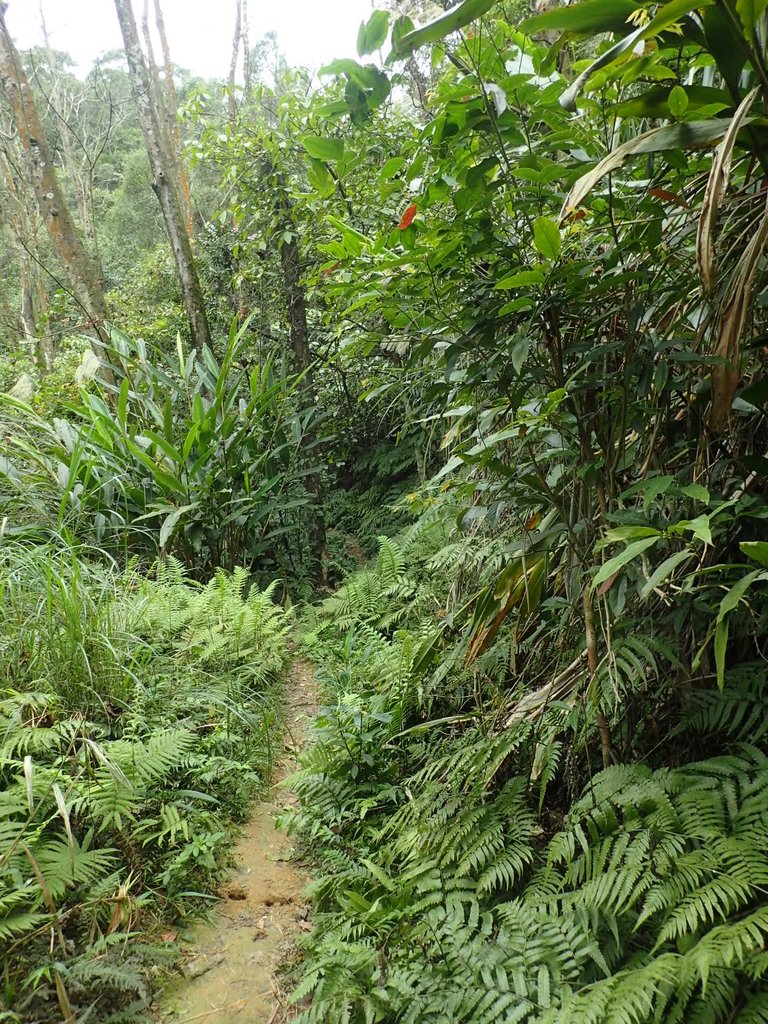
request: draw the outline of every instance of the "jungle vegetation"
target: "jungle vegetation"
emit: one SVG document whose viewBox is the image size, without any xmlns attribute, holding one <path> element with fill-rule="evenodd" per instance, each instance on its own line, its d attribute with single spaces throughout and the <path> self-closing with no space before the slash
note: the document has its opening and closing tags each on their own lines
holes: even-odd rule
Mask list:
<svg viewBox="0 0 768 1024">
<path fill-rule="evenodd" d="M 80 78 L 51 46 L 19 54 L 0 13 L 0 949 L 0 1021 L 140 1021 L 179 954 L 167 929 L 210 904 L 236 826 L 268 777 L 279 736 L 285 671 L 296 649 L 315 664 L 324 703 L 293 783 L 301 803 L 282 820 L 313 872 L 314 927 L 289 967 L 296 1018 L 304 1024 L 765 1024 L 768 1020 L 768 419 L 768 0 L 585 0 L 532 7 L 523 0 L 379 4 L 359 29 L 357 58 L 334 61 L 317 75 L 287 66 L 273 37 L 251 43 L 239 2 L 229 79 L 206 82 L 173 68 L 167 38 L 157 60 L 128 0 L 114 0 L 126 46 Z"/>
</svg>

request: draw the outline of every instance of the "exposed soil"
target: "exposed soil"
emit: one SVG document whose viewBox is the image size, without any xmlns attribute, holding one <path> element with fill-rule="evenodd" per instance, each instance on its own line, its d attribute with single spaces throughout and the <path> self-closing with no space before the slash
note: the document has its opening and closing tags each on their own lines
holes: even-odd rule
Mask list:
<svg viewBox="0 0 768 1024">
<path fill-rule="evenodd" d="M 211 920 L 194 926 L 186 937 L 189 949 L 184 978 L 167 988 L 160 1001 L 160 1019 L 166 1024 L 276 1024 L 288 1018 L 278 973 L 302 933 L 311 930 L 308 907 L 301 897 L 307 878 L 289 859 L 293 848 L 288 837 L 275 828 L 274 815 L 296 801 L 292 794 L 279 784 L 295 770 L 295 754 L 300 749 L 317 708 L 317 693 L 312 666 L 298 659 L 293 664 L 287 689 L 287 724 L 283 756 L 275 766 L 274 784 L 265 801 L 258 803 L 234 850 L 235 869 L 221 890 L 222 899 Z"/>
</svg>

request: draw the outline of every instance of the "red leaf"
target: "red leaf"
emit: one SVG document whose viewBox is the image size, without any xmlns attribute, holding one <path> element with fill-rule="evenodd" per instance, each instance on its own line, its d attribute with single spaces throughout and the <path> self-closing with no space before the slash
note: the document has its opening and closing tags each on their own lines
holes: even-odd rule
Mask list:
<svg viewBox="0 0 768 1024">
<path fill-rule="evenodd" d="M 579 208 L 570 211 L 564 218 L 565 223 L 571 223 L 583 220 L 586 216 L 586 210 L 583 208 Z"/>
<path fill-rule="evenodd" d="M 610 589 L 618 577 L 620 572 L 617 572 L 603 582 L 597 592 L 599 597 L 604 596 Z"/>
<path fill-rule="evenodd" d="M 682 197 L 677 194 L 661 188 L 654 188 L 649 190 L 649 194 L 662 200 L 670 202 L 686 210 L 690 209 L 689 205 Z"/>
<path fill-rule="evenodd" d="M 404 230 L 411 225 L 417 212 L 417 205 L 413 203 L 407 207 L 407 208 L 403 214 L 399 226 L 399 230 Z"/>
</svg>

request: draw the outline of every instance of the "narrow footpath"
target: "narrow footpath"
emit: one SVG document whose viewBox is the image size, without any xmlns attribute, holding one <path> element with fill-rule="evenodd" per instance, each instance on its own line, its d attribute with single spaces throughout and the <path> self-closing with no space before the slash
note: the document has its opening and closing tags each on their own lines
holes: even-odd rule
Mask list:
<svg viewBox="0 0 768 1024">
<path fill-rule="evenodd" d="M 278 972 L 301 934 L 310 930 L 309 907 L 301 896 L 308 878 L 289 860 L 293 846 L 288 836 L 276 829 L 273 816 L 296 801 L 292 793 L 279 784 L 295 771 L 295 757 L 304 742 L 317 708 L 317 694 L 313 668 L 309 663 L 295 659 L 287 685 L 287 707 L 284 753 L 275 766 L 274 784 L 265 801 L 258 802 L 234 850 L 235 868 L 221 890 L 222 901 L 215 909 L 211 920 L 192 927 L 189 936 L 190 953 L 185 965 L 185 976 L 166 990 L 160 1000 L 160 1020 L 165 1024 L 280 1024 L 287 1019 L 288 1009 Z"/>
</svg>

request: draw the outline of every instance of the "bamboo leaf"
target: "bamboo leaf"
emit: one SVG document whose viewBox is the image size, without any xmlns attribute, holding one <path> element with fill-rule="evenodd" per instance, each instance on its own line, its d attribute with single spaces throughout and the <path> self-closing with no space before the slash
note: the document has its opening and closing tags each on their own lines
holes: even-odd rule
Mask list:
<svg viewBox="0 0 768 1024">
<path fill-rule="evenodd" d="M 708 295 L 713 295 L 715 288 L 714 249 L 714 234 L 719 212 L 721 200 L 728 187 L 733 152 L 739 131 L 759 91 L 756 87 L 741 102 L 718 149 L 710 171 L 697 229 L 696 252 L 697 264 L 703 291 Z"/>
<path fill-rule="evenodd" d="M 768 6 L 768 0 L 736 0 L 736 10 L 743 26 L 746 36 L 751 39 L 756 27 L 758 21 Z"/>
<path fill-rule="evenodd" d="M 728 619 L 718 622 L 716 627 L 714 641 L 714 648 L 717 682 L 718 687 L 722 690 L 724 686 L 725 656 L 727 647 L 729 628 Z"/>
<path fill-rule="evenodd" d="M 160 548 L 165 548 L 169 539 L 171 538 L 175 528 L 182 517 L 188 512 L 197 508 L 199 503 L 195 502 L 177 508 L 167 516 L 160 527 L 159 536 L 159 544 Z"/>
<path fill-rule="evenodd" d="M 571 5 L 561 5 L 530 18 L 523 22 L 521 27 L 522 31 L 529 35 L 551 30 L 579 34 L 592 34 L 610 32 L 620 32 L 625 29 L 631 15 L 641 9 L 641 5 L 629 0 L 585 0 L 585 2 Z"/>
<path fill-rule="evenodd" d="M 460 4 L 423 26 L 405 34 L 394 40 L 393 52 L 388 60 L 401 59 L 409 56 L 419 47 L 432 43 L 438 42 L 446 36 L 459 30 L 488 12 L 497 0 L 464 0 Z"/>
<path fill-rule="evenodd" d="M 741 542 L 739 545 L 740 550 L 753 561 L 768 569 L 768 542 L 749 541 L 751 542 Z"/>
<path fill-rule="evenodd" d="M 666 581 L 678 566 L 691 557 L 691 552 L 686 550 L 676 552 L 663 561 L 654 571 L 642 589 L 640 595 L 641 601 L 645 601 L 662 583 Z"/>
<path fill-rule="evenodd" d="M 730 124 L 729 120 L 711 119 L 704 121 L 695 121 L 652 129 L 632 139 L 613 150 L 590 171 L 578 179 L 564 202 L 560 215 L 561 222 L 574 210 L 579 207 L 598 182 L 607 175 L 619 169 L 627 159 L 636 156 L 676 149 L 694 149 L 710 145 L 724 136 Z"/>
<path fill-rule="evenodd" d="M 621 552 L 603 564 L 592 581 L 593 590 L 616 574 L 628 564 L 657 543 L 660 538 L 658 535 L 653 537 L 647 537 L 636 541 L 630 544 Z"/>
</svg>

